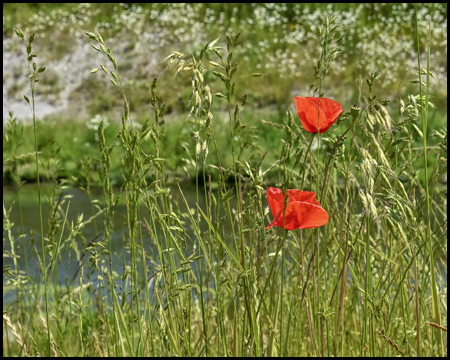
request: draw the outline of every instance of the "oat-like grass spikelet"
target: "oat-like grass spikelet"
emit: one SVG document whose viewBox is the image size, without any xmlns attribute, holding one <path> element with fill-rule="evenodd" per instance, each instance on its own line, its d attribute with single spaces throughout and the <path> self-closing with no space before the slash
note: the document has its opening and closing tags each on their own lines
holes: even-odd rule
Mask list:
<svg viewBox="0 0 450 360">
<path fill-rule="evenodd" d="M 380 161 L 381 165 L 383 165 L 385 168 L 390 170 L 391 169 L 388 161 L 385 156 L 385 154 L 383 150 L 373 134 L 369 133 L 369 136 L 372 142 L 376 147 L 377 148 Z"/>
<path fill-rule="evenodd" d="M 372 157 L 369 152 L 369 151 L 361 147 L 358 148 L 362 159 L 360 167 L 363 172 L 364 176 L 371 178 L 374 177 L 374 171 L 378 166 L 378 164 L 376 160 L 372 158 Z"/>
<path fill-rule="evenodd" d="M 446 332 L 447 332 L 447 328 L 444 327 L 438 324 L 432 322 L 426 321 L 425 323 L 428 325 L 438 329 L 440 329 Z"/>
<path fill-rule="evenodd" d="M 99 357 L 104 357 L 104 353 L 103 353 L 95 336 L 91 336 L 92 344 L 96 353 L 97 353 Z"/>
<path fill-rule="evenodd" d="M 11 322 L 10 318 L 5 314 L 3 314 L 3 318 L 6 320 L 7 324 L 11 329 L 12 334 L 15 336 L 16 340 L 23 349 L 24 354 L 28 357 L 29 355 L 27 351 L 27 348 L 23 341 L 19 332 L 18 333 L 15 327 Z M 18 326 L 20 330 L 20 323 L 18 323 Z"/>
<path fill-rule="evenodd" d="M 377 329 L 376 330 L 379 336 L 383 338 L 386 341 L 393 347 L 395 348 L 397 352 L 401 354 L 402 356 L 406 356 L 405 355 L 402 349 L 391 339 L 382 333 Z"/>
<path fill-rule="evenodd" d="M 56 345 L 52 339 L 51 342 L 51 348 L 54 357 L 58 357 L 58 352 L 56 350 Z M 41 314 L 41 320 L 45 330 L 48 334 L 48 330 L 49 331 L 44 317 Z M 51 334 L 50 332 L 50 336 L 51 338 Z"/>
</svg>

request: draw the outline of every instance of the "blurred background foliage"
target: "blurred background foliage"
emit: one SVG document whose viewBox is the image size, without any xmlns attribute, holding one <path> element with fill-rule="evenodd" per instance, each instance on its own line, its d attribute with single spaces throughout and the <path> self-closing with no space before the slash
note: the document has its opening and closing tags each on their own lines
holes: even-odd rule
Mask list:
<svg viewBox="0 0 450 360">
<path fill-rule="evenodd" d="M 188 55 L 198 53 L 205 43 L 219 37 L 219 45 L 226 46 L 226 34 L 235 34 L 241 31 L 242 35 L 235 54 L 241 76 L 254 72 L 261 72 L 266 75 L 257 81 L 242 77 L 239 87 L 250 94 L 249 104 L 261 107 L 276 105 L 283 109 L 293 104 L 293 95 L 305 96 L 312 81 L 313 66 L 319 57 L 319 27 L 327 12 L 333 12 L 337 17 L 338 30 L 337 37 L 344 35 L 344 48 L 336 60 L 324 86 L 325 96 L 332 97 L 347 106 L 356 101 L 360 78 L 364 81 L 376 68 L 381 68 L 379 79 L 374 88 L 374 94 L 381 88 L 392 102 L 398 95 L 417 91 L 408 81 L 414 78 L 417 61 L 414 39 L 413 4 L 246 4 L 120 4 L 26 4 L 11 3 L 3 5 L 3 38 L 11 38 L 13 26 L 17 25 L 27 33 L 37 32 L 37 45 L 41 61 L 62 59 L 66 54 L 77 50 L 77 40 L 81 37 L 81 45 L 87 44 L 83 31 L 100 32 L 117 57 L 122 74 L 129 88 L 133 111 L 148 105 L 149 87 L 154 76 L 161 77 L 162 96 L 168 104 L 170 111 L 186 111 L 188 100 L 186 85 L 189 79 L 171 81 L 171 74 L 163 73 L 166 64 L 159 64 L 174 49 Z M 426 36 L 430 24 L 432 72 L 436 75 L 434 101 L 439 108 L 446 109 L 447 65 L 447 4 L 422 4 L 419 15 L 423 55 L 425 56 Z M 76 90 L 92 101 L 90 107 L 92 114 L 110 109 L 117 99 L 112 88 L 95 84 L 100 80 L 87 77 Z M 18 50 L 19 41 L 14 38 L 14 44 L 4 44 L 4 51 Z M 92 68 L 99 65 L 91 58 L 78 58 Z M 54 78 L 49 86 L 57 86 Z"/>
<path fill-rule="evenodd" d="M 100 33 L 114 53 L 127 93 L 133 118 L 141 124 L 152 115 L 150 87 L 154 77 L 159 77 L 158 93 L 166 104 L 166 134 L 169 147 L 166 151 L 172 169 L 176 169 L 183 156 L 182 137 L 190 138 L 183 123 L 190 108 L 191 78 L 183 72 L 173 79 L 174 69 L 166 70 L 167 63 L 160 62 L 173 51 L 179 51 L 189 56 L 197 56 L 206 43 L 219 37 L 218 45 L 226 47 L 226 36 L 242 32 L 232 58 L 239 64 L 235 98 L 249 94 L 242 122 L 257 126 L 261 152 L 272 148 L 277 155 L 283 134 L 261 123 L 260 119 L 280 124 L 288 108 L 295 114 L 294 96 L 308 96 L 309 85 L 313 82 L 314 67 L 320 55 L 319 27 L 331 11 L 337 18 L 337 37 L 344 36 L 341 50 L 323 84 L 323 95 L 341 103 L 346 111 L 357 101 L 360 89 L 366 97 L 368 92 L 366 80 L 377 69 L 381 69 L 370 93 L 390 102 L 387 108 L 394 120 L 399 119 L 400 99 L 407 101 L 407 93 L 418 94 L 418 86 L 409 80 L 417 79 L 417 47 L 415 43 L 413 4 L 351 4 L 347 3 L 333 4 L 312 3 L 308 4 L 239 3 L 211 4 L 150 4 L 127 3 L 117 4 L 3 3 L 3 77 L 4 97 L 3 120 L 4 126 L 11 110 L 19 122 L 31 116 L 22 96 L 28 91 L 26 59 L 23 45 L 12 30 L 17 25 L 28 35 L 35 32 L 34 52 L 38 55 L 38 66 L 47 66 L 37 89 L 37 116 L 46 120 L 42 133 L 53 137 L 52 145 L 83 144 L 81 153 L 71 149 L 60 155 L 65 169 L 78 168 L 80 157 L 90 155 L 89 148 L 96 152 L 94 132 L 85 127 L 98 113 L 111 119 L 110 133 L 113 140 L 118 130 L 123 104 L 120 96 L 105 76 L 89 74 L 103 59 L 90 47 L 85 31 Z M 430 129 L 446 126 L 447 114 L 447 3 L 432 3 L 419 5 L 419 25 L 422 63 L 426 64 L 426 51 L 428 32 L 431 40 L 431 100 L 436 106 L 429 118 Z M 226 102 L 216 98 L 213 110 L 219 132 L 228 128 Z M 210 73 L 204 75 L 213 93 L 223 92 L 223 84 Z M 256 72 L 264 74 L 257 78 L 245 76 Z M 265 161 L 272 162 L 277 159 L 269 153 Z M 177 160 L 173 155 L 173 143 L 176 147 Z M 222 146 L 227 146 L 225 133 Z"/>
</svg>

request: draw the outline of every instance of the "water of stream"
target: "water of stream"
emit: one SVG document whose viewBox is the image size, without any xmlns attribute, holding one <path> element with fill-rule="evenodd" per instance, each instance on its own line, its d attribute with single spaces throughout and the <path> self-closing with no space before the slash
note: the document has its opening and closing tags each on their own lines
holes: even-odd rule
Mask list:
<svg viewBox="0 0 450 360">
<path fill-rule="evenodd" d="M 33 276 L 38 273 L 40 268 L 38 259 L 41 255 L 41 237 L 31 233 L 40 234 L 40 224 L 37 185 L 26 185 L 21 188 L 19 198 L 14 187 L 3 186 L 4 208 L 8 213 L 8 219 L 13 225 L 11 233 L 15 243 L 15 253 L 18 257 L 17 264 L 21 274 L 29 274 Z M 86 192 L 76 188 L 70 188 L 63 191 L 63 196 L 70 196 L 61 207 L 64 212 L 69 208 L 59 259 L 56 264 L 57 281 L 62 285 L 66 284 L 68 278 L 71 283 L 78 270 L 80 264 L 74 251 L 69 249 L 70 244 L 63 241 L 68 238 L 70 223 L 75 223 L 78 217 L 83 213 L 83 221 L 87 220 L 93 215 L 95 210 Z M 124 262 L 130 265 L 130 258 L 128 246 L 128 233 L 126 204 L 124 200 L 125 195 L 122 194 L 114 216 L 114 231 L 111 235 L 111 243 L 113 270 L 122 275 Z M 84 246 L 99 235 L 95 241 L 101 240 L 103 232 L 103 213 L 83 228 Z M 150 236 L 147 230 L 142 225 L 141 230 L 143 246 L 146 252 L 156 259 L 158 251 L 156 243 Z M 42 213 L 45 234 L 48 230 L 49 211 L 46 198 L 52 189 L 44 186 L 41 191 L 43 200 Z M 196 207 L 197 197 L 195 186 L 184 185 L 182 190 L 190 208 Z M 186 227 L 186 242 L 184 250 L 190 255 L 195 251 L 193 244 L 195 236 L 190 225 Z M 187 212 L 180 195 L 178 187 L 172 187 L 173 198 L 178 202 L 181 212 Z M 150 223 L 150 212 L 143 203 L 140 207 L 140 219 L 146 219 Z M 7 232 L 4 228 L 3 232 L 4 244 L 4 249 L 11 253 L 11 243 Z M 94 187 L 91 191 L 92 198 L 102 201 L 103 197 L 102 189 Z M 3 265 L 10 265 L 11 271 L 15 271 L 14 261 L 12 257 L 4 257 Z M 205 198 L 204 191 L 199 191 L 199 204 L 204 210 L 205 206 Z M 159 264 L 147 262 L 150 275 L 158 268 Z M 8 276 L 3 277 L 4 292 L 9 289 Z M 88 254 L 82 258 L 83 268 L 87 268 L 89 258 Z M 81 236 L 77 236 L 76 240 L 80 252 L 83 247 Z M 6 291 L 7 295 L 4 299 L 9 300 L 14 298 L 14 291 Z M 91 281 L 96 278 L 96 274 L 83 274 Z M 104 254 L 100 257 L 105 261 L 103 265 L 109 264 L 108 256 Z M 202 220 L 201 225 L 201 231 L 207 230 L 207 224 Z M 48 266 L 51 257 L 47 254 L 46 261 Z M 137 241 L 140 247 L 140 234 Z M 119 189 L 115 189 L 115 193 L 119 194 Z M 188 225 L 189 219 L 184 219 Z M 138 260 L 142 259 L 141 253 Z M 93 281 L 95 287 L 97 281 Z"/>
</svg>

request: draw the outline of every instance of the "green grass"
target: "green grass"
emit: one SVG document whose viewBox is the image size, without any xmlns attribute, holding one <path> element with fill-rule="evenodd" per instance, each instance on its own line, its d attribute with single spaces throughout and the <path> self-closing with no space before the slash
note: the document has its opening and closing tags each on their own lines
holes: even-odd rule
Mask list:
<svg viewBox="0 0 450 360">
<path fill-rule="evenodd" d="M 115 54 L 115 43 L 90 31 L 86 40 L 96 47 L 107 71 L 99 70 L 90 76 L 107 78 L 112 91 L 93 87 L 105 97 L 115 93 L 116 101 L 96 108 L 100 115 L 88 121 L 65 121 L 49 118 L 32 128 L 11 119 L 4 127 L 4 179 L 17 186 L 17 200 L 4 206 L 4 258 L 3 356 L 397 356 L 446 356 L 447 334 L 435 326 L 447 327 L 447 244 L 447 185 L 441 181 L 447 166 L 447 129 L 419 93 L 432 100 L 433 91 L 428 79 L 421 85 L 415 84 L 413 95 L 400 94 L 396 105 L 384 101 L 382 80 L 375 71 L 358 84 L 359 112 L 346 105 L 340 120 L 325 133 L 315 136 L 303 130 L 295 110 L 281 101 L 269 111 L 252 108 L 252 89 L 263 87 L 266 80 L 257 70 L 241 71 L 239 54 L 253 35 L 230 33 L 224 43 L 210 41 L 186 55 L 173 51 L 164 62 L 172 65 L 168 76 L 149 82 L 147 98 L 151 110 L 132 112 L 133 98 Z M 330 219 L 322 228 L 287 231 L 277 227 L 266 230 L 273 217 L 266 205 L 266 189 L 270 183 L 281 189 L 313 190 Z M 40 228 L 24 232 L 28 219 L 12 224 L 11 207 L 22 209 L 22 184 L 39 178 L 39 174 L 48 181 L 47 218 L 40 220 Z M 322 36 L 316 39 L 322 60 L 307 81 L 327 98 L 334 55 L 343 56 L 344 43 L 335 35 L 333 18 L 321 18 Z M 193 99 L 180 117 L 167 110 L 167 90 L 160 91 L 163 80 Z M 91 212 L 75 215 L 64 191 L 68 185 L 80 187 L 91 198 Z M 188 203 L 176 177 L 190 178 L 195 185 L 195 200 Z M 58 265 L 70 265 L 75 258 L 78 267 L 73 280 L 58 272 Z M 120 226 L 113 220 L 119 203 L 126 205 L 126 214 Z M 92 186 L 101 186 L 103 199 L 93 199 Z M 95 225 L 96 237 L 86 237 L 86 224 Z M 18 252 L 26 246 L 32 249 L 19 264 Z M 111 245 L 120 231 L 123 250 Z M 38 263 L 38 272 L 29 271 L 29 265 Z M 32 71 L 32 87 L 40 75 Z M 253 74 L 243 84 L 238 77 Z M 120 124 L 108 119 L 121 116 Z M 428 57 L 426 75 L 431 70 Z M 182 73 L 172 77 L 178 68 Z"/>
<path fill-rule="evenodd" d="M 98 145 L 94 130 L 87 127 L 87 122 L 80 119 L 64 119 L 54 116 L 47 116 L 37 128 L 38 151 L 42 151 L 41 160 L 44 165 L 40 176 L 47 182 L 53 167 L 58 166 L 58 178 L 65 179 L 74 185 L 86 185 L 87 177 L 92 186 L 100 186 L 100 180 L 97 171 L 99 162 Z M 196 145 L 189 129 L 191 125 L 185 122 L 185 115 L 167 115 L 162 143 L 161 156 L 166 159 L 165 170 L 173 178 L 177 178 L 185 182 L 195 182 L 195 171 L 186 160 L 189 158 L 183 145 L 192 150 Z M 261 164 L 267 168 L 276 161 L 283 145 L 282 141 L 284 134 L 282 127 L 284 114 L 274 107 L 251 110 L 243 108 L 242 113 L 243 123 L 256 128 L 260 155 L 268 152 Z M 11 160 L 13 156 L 9 141 L 5 138 L 3 144 L 3 157 L 4 161 L 3 176 L 4 184 L 13 184 L 13 170 L 20 179 L 29 182 L 36 182 L 36 170 L 32 163 L 33 143 L 22 141 L 20 148 L 22 156 L 17 160 L 16 171 Z M 230 143 L 227 133 L 229 126 L 224 122 L 226 114 L 219 111 L 218 116 L 216 136 L 219 150 L 227 164 L 231 162 L 232 156 L 228 150 Z M 401 174 L 402 181 L 411 181 L 411 176 L 417 176 L 424 185 L 423 159 L 420 155 L 421 139 L 416 132 L 412 137 L 413 174 Z M 218 173 L 208 165 L 218 166 L 217 158 L 213 156 L 214 150 L 213 144 L 209 142 L 209 154 L 205 167 L 207 175 L 211 175 L 213 182 L 217 181 Z M 114 185 L 120 185 L 122 181 L 120 157 L 112 157 L 111 176 Z M 104 131 L 108 144 L 117 141 L 120 125 L 110 120 L 110 124 Z M 444 126 L 439 118 L 440 114 L 432 111 L 429 117 L 430 129 L 442 129 Z M 31 138 L 34 127 L 30 124 L 21 124 L 16 120 L 17 128 L 23 130 L 22 138 Z M 432 149 L 436 149 L 440 141 L 440 137 L 434 136 L 428 132 L 427 145 Z M 432 150 L 428 155 L 428 171 L 432 173 L 438 155 Z M 279 168 L 274 168 L 266 175 L 266 180 L 273 184 L 278 176 Z M 346 130 L 347 121 L 334 125 L 336 135 Z M 137 114 L 136 122 L 143 125 L 148 118 L 147 114 Z M 322 140 L 327 149 L 332 148 L 331 138 L 327 136 Z M 115 111 L 121 111 L 116 109 L 105 112 L 111 120 Z M 79 169 L 87 165 L 86 171 L 81 174 Z M 387 153 L 391 155 L 395 154 L 394 148 Z M 266 123 L 279 124 L 279 128 Z"/>
</svg>

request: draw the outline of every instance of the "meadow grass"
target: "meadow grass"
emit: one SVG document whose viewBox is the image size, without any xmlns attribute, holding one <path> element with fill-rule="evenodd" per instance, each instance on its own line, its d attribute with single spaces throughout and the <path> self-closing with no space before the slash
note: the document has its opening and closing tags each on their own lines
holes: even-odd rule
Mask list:
<svg viewBox="0 0 450 360">
<path fill-rule="evenodd" d="M 73 152 L 67 140 L 39 148 L 38 128 L 50 129 L 52 125 L 34 122 L 34 149 L 26 149 L 25 128 L 11 117 L 4 131 L 4 143 L 10 156 L 4 157 L 4 171 L 17 188 L 17 201 L 3 206 L 4 255 L 13 261 L 4 265 L 3 356 L 446 356 L 447 246 L 446 187 L 441 180 L 447 165 L 447 128 L 428 129 L 427 117 L 430 110 L 430 56 L 426 68 L 418 62 L 416 95 L 400 96 L 398 113 L 392 116 L 382 94 L 373 93 L 381 71 L 374 71 L 358 82 L 358 99 L 325 134 L 315 135 L 305 131 L 296 115 L 287 110 L 281 120 L 264 119 L 255 126 L 243 113 L 251 96 L 240 80 L 240 76 L 257 83 L 263 78 L 258 70 L 244 73 L 239 66 L 237 44 L 246 42 L 245 32 L 226 36 L 226 47 L 222 47 L 216 37 L 188 55 L 173 50 L 163 61 L 175 76 L 164 81 L 182 82 L 190 99 L 183 127 L 170 133 L 165 120 L 166 101 L 159 93 L 159 79 L 153 79 L 149 88 L 152 117 L 140 122 L 130 112 L 130 99 L 111 44 L 98 33 L 85 32 L 93 48 L 104 59 L 91 72 L 93 77 L 105 76 L 121 98 L 123 108 L 119 127 L 102 116 L 92 119 L 79 141 L 86 156 L 76 164 L 71 183 L 81 187 L 90 197 L 92 212 L 69 221 L 70 197 L 63 194 L 70 182 L 62 175 L 61 154 Z M 313 191 L 330 218 L 326 225 L 317 229 L 289 230 L 265 227 L 273 220 L 264 198 L 269 180 L 284 192 L 292 188 Z M 21 206 L 21 166 L 28 157 L 35 157 L 36 178 L 43 174 L 51 185 L 47 199 L 48 219 L 40 218 L 40 230 L 25 234 L 22 229 L 27 220 L 22 218 L 20 228 L 9 220 L 12 206 Z M 329 71 L 346 40 L 335 35 L 336 18 L 323 18 L 315 73 L 310 80 L 310 93 L 324 98 Z M 126 205 L 122 272 L 118 271 L 112 244 L 117 227 L 113 220 L 119 201 Z M 37 70 L 31 48 L 33 35 L 26 44 L 30 71 L 31 99 L 26 98 L 35 119 L 35 87 L 44 68 Z M 195 203 L 189 203 L 172 171 L 179 165 L 195 181 Z M 57 264 L 68 260 L 75 257 L 78 267 L 61 276 Z M 18 248 L 33 247 L 25 258 L 25 268 L 18 267 Z M 103 200 L 92 199 L 92 183 L 102 186 Z M 271 138 L 258 138 L 259 126 L 270 127 Z M 95 237 L 86 238 L 84 227 L 95 222 Z M 225 125 L 218 120 L 223 104 L 227 108 Z M 31 274 L 27 265 L 39 261 L 39 271 Z M 5 303 L 5 292 L 16 292 L 13 300 Z M 428 134 L 436 136 L 436 146 L 429 147 Z M 436 159 L 429 174 L 427 159 L 433 155 Z M 148 251 L 143 241 L 151 241 L 153 250 Z M 22 31 L 16 28 L 17 35 L 26 41 Z M 417 49 L 424 46 L 416 35 Z"/>
</svg>

